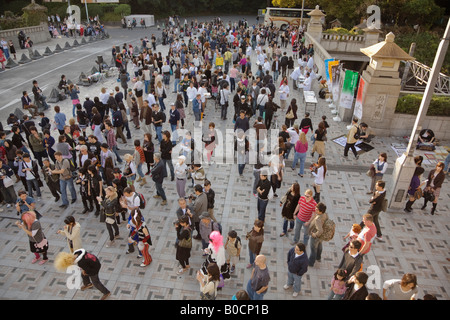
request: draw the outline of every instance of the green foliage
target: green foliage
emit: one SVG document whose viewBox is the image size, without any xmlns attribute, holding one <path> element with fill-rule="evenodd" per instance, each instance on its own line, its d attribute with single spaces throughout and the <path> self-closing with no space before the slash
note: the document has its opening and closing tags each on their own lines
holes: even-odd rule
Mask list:
<svg viewBox="0 0 450 320">
<path fill-rule="evenodd" d="M 6 18 L 1 18 L 0 21 L 0 30 L 14 29 L 19 28 L 26 27 L 26 23 L 23 17 L 8 17 Z"/>
<path fill-rule="evenodd" d="M 416 42 L 416 46 L 414 56 L 418 62 L 422 63 L 430 67 L 432 67 L 435 57 L 443 32 L 442 30 L 434 32 L 430 31 L 421 32 L 417 33 L 413 28 L 396 28 L 391 30 L 396 36 L 395 41 L 404 51 L 409 52 L 409 49 L 412 42 Z M 441 72 L 447 75 L 450 75 L 450 50 L 448 50 L 442 67 Z"/>
<path fill-rule="evenodd" d="M 399 97 L 395 111 L 397 113 L 402 113 L 416 115 L 418 113 L 423 96 L 419 94 L 410 94 Z M 450 117 L 450 97 L 440 96 L 433 96 L 428 109 L 427 114 L 429 116 L 443 116 Z"/>
<path fill-rule="evenodd" d="M 131 14 L 131 9 L 130 5 L 126 4 L 119 4 L 118 6 L 114 8 L 114 13 L 123 17 L 123 16 L 127 16 Z"/>
<path fill-rule="evenodd" d="M 350 30 L 348 30 L 344 28 L 333 28 L 325 31 L 323 32 L 328 34 L 345 35 L 360 35 L 364 33 L 363 31 L 355 28 L 353 28 Z"/>
</svg>

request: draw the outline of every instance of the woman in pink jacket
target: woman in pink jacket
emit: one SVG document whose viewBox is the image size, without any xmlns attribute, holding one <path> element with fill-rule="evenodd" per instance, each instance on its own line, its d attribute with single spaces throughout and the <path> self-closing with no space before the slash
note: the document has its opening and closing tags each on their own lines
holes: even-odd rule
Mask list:
<svg viewBox="0 0 450 320">
<path fill-rule="evenodd" d="M 299 139 L 295 145 L 295 153 L 294 158 L 291 169 L 294 171 L 298 160 L 300 160 L 300 169 L 298 175 L 298 176 L 303 177 L 304 173 L 304 166 L 306 159 L 308 147 L 308 143 L 306 138 L 306 134 L 303 132 L 301 132 L 299 138 Z"/>
</svg>

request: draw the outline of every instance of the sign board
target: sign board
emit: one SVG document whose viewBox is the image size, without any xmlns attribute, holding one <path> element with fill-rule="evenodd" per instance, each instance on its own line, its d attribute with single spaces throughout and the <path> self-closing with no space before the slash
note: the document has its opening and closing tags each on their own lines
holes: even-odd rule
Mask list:
<svg viewBox="0 0 450 320">
<path fill-rule="evenodd" d="M 345 77 L 342 90 L 341 93 L 339 103 L 340 106 L 347 109 L 351 109 L 352 108 L 354 93 L 355 92 L 358 81 L 359 74 L 357 72 L 349 70 L 345 70 Z"/>
<path fill-rule="evenodd" d="M 358 119 L 362 119 L 363 109 L 363 103 L 362 105 L 363 99 L 363 94 L 365 82 L 363 78 L 361 76 L 360 80 L 357 94 L 354 111 L 354 117 L 357 117 Z"/>
</svg>

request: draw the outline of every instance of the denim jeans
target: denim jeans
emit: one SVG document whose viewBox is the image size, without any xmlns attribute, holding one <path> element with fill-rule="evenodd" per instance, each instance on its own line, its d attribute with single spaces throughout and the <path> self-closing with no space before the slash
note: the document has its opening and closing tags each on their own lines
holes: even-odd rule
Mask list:
<svg viewBox="0 0 450 320">
<path fill-rule="evenodd" d="M 157 190 L 157 195 L 162 196 L 160 197 L 164 200 L 166 200 L 166 196 L 163 188 L 162 183 L 159 183 L 155 182 L 156 192 Z"/>
<path fill-rule="evenodd" d="M 299 241 L 301 230 L 305 222 L 301 221 L 298 217 L 296 217 L 295 221 L 294 239 L 293 239 L 296 244 Z M 305 245 L 306 246 L 309 240 L 308 229 L 307 225 L 306 227 L 305 225 L 304 238 L 303 242 Z"/>
<path fill-rule="evenodd" d="M 138 175 L 142 178 L 145 176 L 142 170 L 143 163 L 139 163 L 137 166 L 137 171 Z"/>
<path fill-rule="evenodd" d="M 265 295 L 267 291 L 264 292 L 260 294 L 256 293 L 256 291 L 251 288 L 251 278 L 248 282 L 247 287 L 247 292 L 249 296 L 250 300 L 263 300 L 264 296 Z"/>
<path fill-rule="evenodd" d="M 155 126 L 155 129 L 158 141 L 161 142 L 162 140 L 162 126 Z"/>
<path fill-rule="evenodd" d="M 259 198 L 258 197 L 257 203 L 258 219 L 264 222 L 265 218 L 266 208 L 268 204 L 268 200 L 263 200 Z"/>
<path fill-rule="evenodd" d="M 444 172 L 449 172 L 450 170 L 449 163 L 450 165 L 450 154 L 448 154 L 444 162 L 445 167 L 444 168 Z"/>
<path fill-rule="evenodd" d="M 172 160 L 168 160 L 162 159 L 162 161 L 165 167 L 167 163 L 168 167 L 169 165 L 169 169 L 171 176 L 171 178 L 174 178 L 174 168 Z"/>
<path fill-rule="evenodd" d="M 175 79 L 174 84 L 174 91 L 172 92 L 177 93 L 179 92 L 179 87 L 180 79 Z"/>
<path fill-rule="evenodd" d="M 292 273 L 288 271 L 288 279 L 287 284 L 288 286 L 292 286 L 293 284 L 293 292 L 299 293 L 301 289 L 302 280 L 302 276 Z"/>
<path fill-rule="evenodd" d="M 335 294 L 331 289 L 329 296 L 328 295 L 328 300 L 342 300 L 342 299 L 344 296 L 344 294 L 341 295 L 337 294 Z"/>
<path fill-rule="evenodd" d="M 161 110 L 161 111 L 165 111 L 166 108 L 164 103 L 164 99 L 161 97 L 158 98 L 158 99 Z"/>
<path fill-rule="evenodd" d="M 60 179 L 60 187 L 62 202 L 63 205 L 68 205 L 67 191 L 66 188 L 68 185 L 71 194 L 72 200 L 76 200 L 77 198 L 77 196 L 75 188 L 73 182 L 73 178 L 71 178 L 66 180 Z"/>
<path fill-rule="evenodd" d="M 32 197 L 33 197 L 33 184 L 36 190 L 37 197 L 41 197 L 41 193 L 37 179 L 33 179 L 29 180 L 26 180 L 28 191 L 29 196 Z"/>
<path fill-rule="evenodd" d="M 260 117 L 264 117 L 265 110 L 265 106 L 263 105 L 259 105 L 259 115 Z"/>
<path fill-rule="evenodd" d="M 257 255 L 250 250 L 250 247 L 249 249 L 249 255 L 250 261 L 249 259 L 249 264 L 254 265 L 255 260 Z"/>
<path fill-rule="evenodd" d="M 245 167 L 245 163 L 243 164 L 238 164 L 238 171 L 239 175 L 242 175 Z"/>
<path fill-rule="evenodd" d="M 150 80 L 144 80 L 145 89 L 145 93 L 147 94 L 149 93 L 149 89 L 148 91 L 150 84 Z"/>
<path fill-rule="evenodd" d="M 307 153 L 303 153 L 295 152 L 294 159 L 292 165 L 292 167 L 294 170 L 299 159 L 300 161 L 300 168 L 298 173 L 301 175 L 305 174 L 304 173 L 304 167 L 306 159 Z"/>
<path fill-rule="evenodd" d="M 322 240 L 315 238 L 311 237 L 310 250 L 311 251 L 309 257 L 309 266 L 313 267 L 316 260 L 321 260 L 322 248 Z"/>
<path fill-rule="evenodd" d="M 112 147 L 112 151 L 116 156 L 118 163 L 122 163 L 123 161 L 120 156 L 117 150 L 117 145 L 116 145 Z"/>
<path fill-rule="evenodd" d="M 294 220 L 290 221 L 286 219 L 285 219 L 283 223 L 283 233 L 287 234 L 288 226 L 288 224 L 290 229 L 294 229 L 294 225 L 295 221 Z"/>
</svg>

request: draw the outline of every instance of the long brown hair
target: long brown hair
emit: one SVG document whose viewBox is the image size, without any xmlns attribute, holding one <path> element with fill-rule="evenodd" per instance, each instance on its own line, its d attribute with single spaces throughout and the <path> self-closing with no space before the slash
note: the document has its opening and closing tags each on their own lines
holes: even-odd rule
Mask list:
<svg viewBox="0 0 450 320">
<path fill-rule="evenodd" d="M 318 160 L 318 168 L 323 167 L 324 167 L 324 177 L 325 177 L 327 170 L 326 162 L 326 158 L 322 157 L 321 156 Z"/>
</svg>

